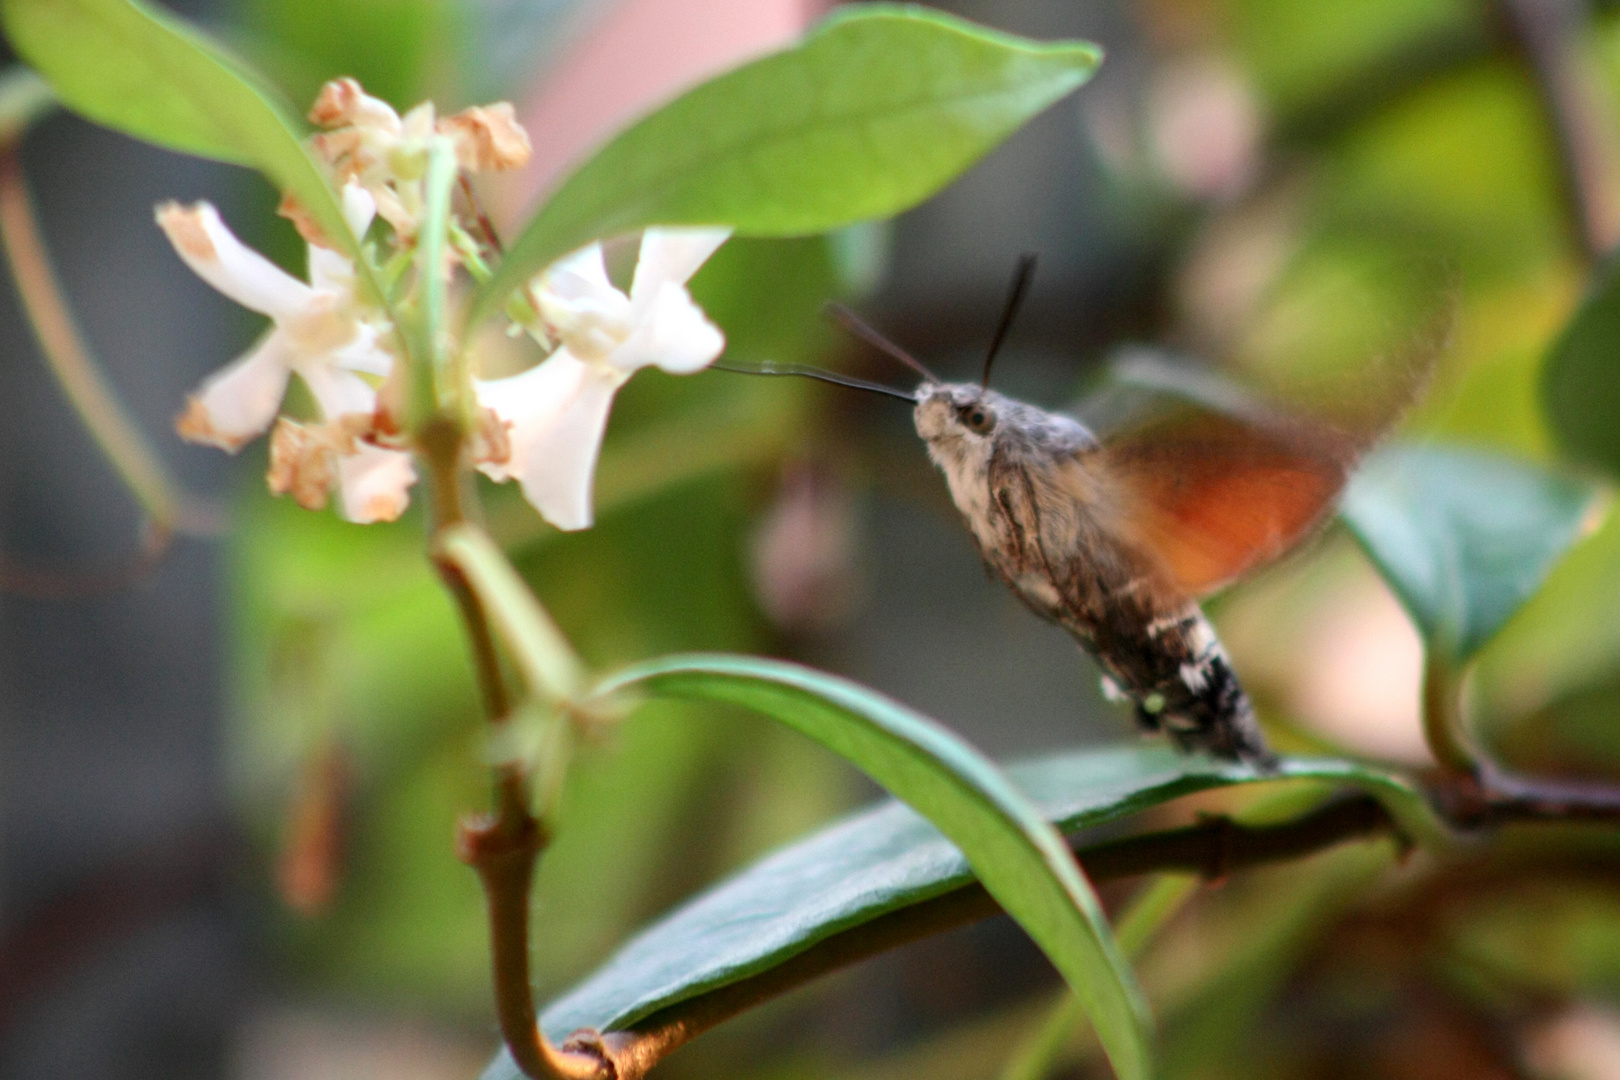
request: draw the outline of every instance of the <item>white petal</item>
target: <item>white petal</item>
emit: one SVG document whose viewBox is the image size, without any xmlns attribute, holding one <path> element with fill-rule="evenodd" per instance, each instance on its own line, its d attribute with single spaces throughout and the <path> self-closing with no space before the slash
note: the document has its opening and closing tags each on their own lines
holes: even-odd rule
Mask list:
<svg viewBox="0 0 1620 1080">
<path fill-rule="evenodd" d="M 409 453 L 381 448 L 361 442 L 355 454 L 343 456 L 339 463 L 339 481 L 343 516 L 352 522 L 365 523 L 396 520 L 404 511 L 409 503 L 408 489 L 418 479 Z"/>
<path fill-rule="evenodd" d="M 378 214 L 399 233 L 409 235 L 414 226 L 414 219 L 392 187 L 379 186 L 371 189 L 376 201 Z"/>
<path fill-rule="evenodd" d="M 291 354 L 281 333 L 271 332 L 248 353 L 206 379 L 195 394 L 179 425 L 180 434 L 188 441 L 214 445 L 233 452 L 268 429 L 279 409 L 290 373 L 289 360 Z"/>
<path fill-rule="evenodd" d="M 630 295 L 637 317 L 643 315 L 665 283 L 685 284 L 731 234 L 730 228 L 650 228 L 644 231 Z"/>
<path fill-rule="evenodd" d="M 362 92 L 357 95 L 349 122 L 362 130 L 396 136 L 401 132 L 402 124 L 399 115 L 386 101 Z"/>
<path fill-rule="evenodd" d="M 592 499 L 595 469 L 612 399 L 622 381 L 596 366 L 589 364 L 576 396 L 550 426 L 529 443 L 521 484 L 525 496 L 544 518 L 563 531 L 575 531 L 591 527 L 594 519 Z"/>
<path fill-rule="evenodd" d="M 352 290 L 355 277 L 354 264 L 346 255 L 312 243 L 309 247 L 308 268 L 310 284 L 315 291 L 346 292 Z M 356 182 L 350 181 L 342 190 L 343 213 L 349 228 L 357 240 L 362 240 L 376 215 L 376 200 L 366 189 Z"/>
<path fill-rule="evenodd" d="M 565 256 L 553 263 L 544 274 L 548 279 L 554 276 L 561 278 L 578 279 L 589 285 L 593 289 L 614 289 L 606 272 L 603 250 L 600 243 L 592 243 Z"/>
<path fill-rule="evenodd" d="M 489 381 L 475 381 L 475 393 L 480 404 L 511 425 L 509 436 L 511 455 L 506 463 L 482 463 L 479 468 L 497 482 L 513 478 L 522 479 L 532 456 L 528 449 L 553 426 L 565 408 L 578 396 L 588 367 L 564 349 L 559 349 L 539 365 L 515 376 Z"/>
<path fill-rule="evenodd" d="M 356 239 L 363 239 L 368 231 L 376 215 L 376 200 L 359 182 L 350 180 L 341 191 L 343 213 L 346 221 Z"/>
<path fill-rule="evenodd" d="M 342 294 L 351 291 L 354 280 L 354 266 L 351 260 L 337 252 L 313 243 L 308 249 L 307 270 L 311 286 L 317 292 Z"/>
<path fill-rule="evenodd" d="M 624 379 L 616 372 L 601 365 L 583 363 L 561 350 L 537 368 L 499 383 L 513 384 L 528 377 L 525 386 L 481 384 L 479 400 L 511 423 L 512 457 L 505 468 L 484 466 L 484 472 L 497 478 L 518 478 L 528 501 L 553 525 L 568 532 L 592 525 L 592 488 L 596 463 L 612 399 Z"/>
<path fill-rule="evenodd" d="M 323 417 L 329 421 L 354 413 L 369 414 L 375 410 L 376 393 L 372 386 L 356 374 L 321 363 L 305 363 L 297 366 L 298 371 L 322 410 Z"/>
<path fill-rule="evenodd" d="M 191 269 L 219 291 L 247 308 L 278 319 L 295 313 L 309 302 L 313 292 L 309 286 L 292 277 L 258 253 L 242 244 L 224 224 L 213 206 L 203 201 L 188 209 L 176 203 L 166 203 L 157 208 L 156 218 L 178 253 Z"/>
<path fill-rule="evenodd" d="M 655 365 L 670 373 L 685 374 L 700 370 L 719 356 L 726 344 L 723 334 L 693 301 L 683 286 L 666 282 L 652 299 L 650 309 L 623 344 L 608 357 L 608 363 L 627 374 L 644 366 Z"/>
<path fill-rule="evenodd" d="M 392 370 L 395 357 L 379 345 L 379 340 L 388 328 L 386 323 L 380 326 L 366 322 L 361 322 L 357 324 L 356 336 L 352 341 L 327 355 L 327 362 L 335 367 L 385 378 Z"/>
</svg>

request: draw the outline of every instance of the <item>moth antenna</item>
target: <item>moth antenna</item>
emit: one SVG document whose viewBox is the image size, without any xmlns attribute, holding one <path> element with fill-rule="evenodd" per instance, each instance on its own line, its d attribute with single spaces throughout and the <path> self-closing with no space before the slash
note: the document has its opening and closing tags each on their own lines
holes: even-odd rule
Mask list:
<svg viewBox="0 0 1620 1080">
<path fill-rule="evenodd" d="M 834 302 L 826 304 L 825 313 L 847 331 L 910 368 L 928 382 L 937 384 L 943 382 L 917 359 L 877 331 L 844 305 Z"/>
<path fill-rule="evenodd" d="M 1033 253 L 1025 253 L 1020 257 L 1009 293 L 1005 302 L 1000 320 L 988 350 L 984 363 L 981 387 L 987 389 L 993 363 L 1005 340 L 1025 298 L 1036 268 L 1037 256 Z"/>
<path fill-rule="evenodd" d="M 916 399 L 914 395 L 885 385 L 802 364 L 770 361 L 764 361 L 756 368 L 717 362 L 709 365 L 716 369 L 736 373 L 767 376 L 783 375 L 805 377 L 837 385 L 881 394 L 914 403 Z"/>
</svg>

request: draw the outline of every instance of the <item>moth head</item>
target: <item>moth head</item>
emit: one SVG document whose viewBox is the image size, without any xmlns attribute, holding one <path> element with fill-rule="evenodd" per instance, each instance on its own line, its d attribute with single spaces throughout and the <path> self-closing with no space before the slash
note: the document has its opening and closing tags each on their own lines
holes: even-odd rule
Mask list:
<svg viewBox="0 0 1620 1080">
<path fill-rule="evenodd" d="M 1005 401 L 1000 394 L 977 385 L 965 383 L 925 383 L 917 390 L 918 402 L 914 410 L 914 421 L 918 434 L 932 446 L 954 444 L 965 450 L 987 446 L 994 438 Z"/>
</svg>

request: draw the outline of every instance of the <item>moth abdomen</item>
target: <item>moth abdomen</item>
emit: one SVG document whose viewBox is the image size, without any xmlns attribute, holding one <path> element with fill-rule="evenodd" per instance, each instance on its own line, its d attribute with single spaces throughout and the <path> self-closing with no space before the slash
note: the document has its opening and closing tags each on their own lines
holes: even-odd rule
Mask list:
<svg viewBox="0 0 1620 1080">
<path fill-rule="evenodd" d="M 1152 620 L 1139 627 L 1119 627 L 1095 637 L 1092 650 L 1108 672 L 1109 681 L 1135 703 L 1137 720 L 1145 729 L 1165 732 L 1182 750 L 1202 749 L 1270 771 L 1277 761 L 1266 745 L 1252 705 L 1205 615 L 1194 604 L 1170 616 Z"/>
</svg>

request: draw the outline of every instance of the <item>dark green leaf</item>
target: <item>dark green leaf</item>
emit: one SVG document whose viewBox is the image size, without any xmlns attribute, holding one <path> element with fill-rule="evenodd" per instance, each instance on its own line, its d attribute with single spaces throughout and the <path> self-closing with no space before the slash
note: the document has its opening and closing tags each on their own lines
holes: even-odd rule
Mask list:
<svg viewBox="0 0 1620 1080">
<path fill-rule="evenodd" d="M 1100 904 L 1059 834 L 994 765 L 944 727 L 854 683 L 795 665 L 750 657 L 714 655 L 665 658 L 634 667 L 610 679 L 600 690 L 725 702 L 746 706 L 783 722 L 844 757 L 927 818 L 957 846 L 984 886 L 1043 949 L 1084 1003 L 1117 1074 L 1131 1080 L 1150 1076 L 1150 1018 L 1131 970 L 1115 944 Z M 764 927 L 756 926 L 744 934 L 765 941 Z"/>
<path fill-rule="evenodd" d="M 473 317 L 486 313 L 550 261 L 590 241 L 656 224 L 730 225 L 743 235 L 800 236 L 899 212 L 928 197 L 1040 111 L 1088 80 L 1100 61 L 1101 50 L 1085 42 L 1040 43 L 993 32 L 936 12 L 900 5 L 862 3 L 828 19 L 800 46 L 749 64 L 691 90 L 618 136 L 571 176 L 511 245 L 504 266 L 479 294 Z"/>
<path fill-rule="evenodd" d="M 0 0 L 0 18 L 13 48 L 48 81 L 62 103 L 98 123 L 175 150 L 257 168 L 277 186 L 294 194 L 329 236 L 359 256 L 334 193 L 301 141 L 302 127 L 278 93 L 221 48 L 178 19 L 128 0 Z"/>
<path fill-rule="evenodd" d="M 1528 463 L 1480 451 L 1434 447 L 1385 448 L 1369 458 L 1351 482 L 1340 513 L 1413 618 L 1431 649 L 1454 668 L 1468 660 L 1540 586 L 1553 566 L 1589 525 L 1596 495 L 1594 487 Z"/>
<path fill-rule="evenodd" d="M 1597 273 L 1594 284 L 1552 350 L 1543 371 L 1542 391 L 1551 426 L 1564 447 L 1577 459 L 1620 476 L 1620 372 L 1620 256 L 1615 257 Z"/>
<path fill-rule="evenodd" d="M 559 1038 L 580 1027 L 622 1028 L 666 1006 L 769 969 L 836 933 L 969 883 L 974 875 L 963 855 L 932 826 L 907 807 L 891 801 L 856 814 L 771 855 L 691 901 L 642 932 L 592 976 L 546 1009 L 541 1020 L 548 1033 Z M 1067 753 L 1011 767 L 1007 776 L 1062 831 L 1072 833 L 1111 822 L 1182 796 L 1218 787 L 1281 780 L 1311 780 L 1357 785 L 1379 796 L 1415 840 L 1438 841 L 1443 834 L 1419 794 L 1405 783 L 1373 768 L 1333 759 L 1286 760 L 1277 777 L 1264 777 L 1245 766 L 1182 755 L 1162 746 L 1142 745 Z M 486 1074 L 487 1080 L 510 1080 L 515 1071 L 504 1057 Z"/>
</svg>

